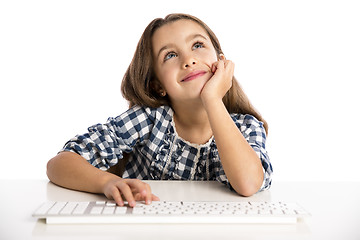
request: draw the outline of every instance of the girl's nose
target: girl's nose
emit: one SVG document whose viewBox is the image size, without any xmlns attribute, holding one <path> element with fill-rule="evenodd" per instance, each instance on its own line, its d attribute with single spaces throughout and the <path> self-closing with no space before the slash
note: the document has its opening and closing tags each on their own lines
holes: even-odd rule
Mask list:
<svg viewBox="0 0 360 240">
<path fill-rule="evenodd" d="M 185 64 L 185 68 L 186 68 L 190 67 L 190 64 Z M 196 63 L 194 60 L 191 65 L 195 65 Z"/>
<path fill-rule="evenodd" d="M 197 64 L 197 62 L 193 57 L 189 57 L 187 58 L 186 58 L 183 64 L 184 69 L 186 69 L 192 66 Z"/>
</svg>

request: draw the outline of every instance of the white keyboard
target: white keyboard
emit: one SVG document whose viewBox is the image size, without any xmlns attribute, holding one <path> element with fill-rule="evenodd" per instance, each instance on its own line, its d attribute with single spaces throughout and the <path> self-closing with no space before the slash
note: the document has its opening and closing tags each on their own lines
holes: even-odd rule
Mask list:
<svg viewBox="0 0 360 240">
<path fill-rule="evenodd" d="M 296 223 L 299 218 L 311 215 L 298 205 L 294 203 L 272 202 L 212 202 L 202 201 L 198 202 L 170 201 L 154 201 L 151 205 L 146 205 L 142 202 L 138 202 L 134 208 L 129 207 L 126 205 L 122 207 L 118 206 L 112 201 L 96 201 L 91 202 L 46 202 L 36 210 L 33 216 L 40 219 L 46 219 L 46 223 L 50 224 L 75 223 Z"/>
</svg>

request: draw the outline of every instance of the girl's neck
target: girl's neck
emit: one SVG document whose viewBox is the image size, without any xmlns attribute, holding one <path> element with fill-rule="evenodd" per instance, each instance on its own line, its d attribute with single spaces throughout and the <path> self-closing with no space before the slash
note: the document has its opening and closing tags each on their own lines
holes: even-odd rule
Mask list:
<svg viewBox="0 0 360 240">
<path fill-rule="evenodd" d="M 207 142 L 212 136 L 212 132 L 210 124 L 208 118 L 207 114 L 202 104 L 174 104 L 172 107 L 174 111 L 174 121 L 177 133 L 184 139 L 192 143 L 199 144 L 203 144 Z"/>
</svg>

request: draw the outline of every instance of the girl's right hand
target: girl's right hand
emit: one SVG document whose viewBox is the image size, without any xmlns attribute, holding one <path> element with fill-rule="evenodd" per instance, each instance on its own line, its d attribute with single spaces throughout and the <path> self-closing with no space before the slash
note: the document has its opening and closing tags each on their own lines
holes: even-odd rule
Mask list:
<svg viewBox="0 0 360 240">
<path fill-rule="evenodd" d="M 232 81 L 234 73 L 234 64 L 231 60 L 226 60 L 222 53 L 218 61 L 213 63 L 211 67 L 211 71 L 213 75 L 206 83 L 203 88 L 201 92 L 201 98 L 204 104 L 210 100 L 211 102 L 216 101 L 221 101 L 227 92 L 228 92 L 232 85 Z M 212 107 L 212 103 L 208 103 L 207 105 Z"/>
<path fill-rule="evenodd" d="M 138 179 L 129 179 L 118 178 L 112 179 L 105 183 L 103 191 L 106 197 L 110 199 L 114 199 L 118 206 L 124 206 L 124 200 L 126 200 L 131 208 L 136 205 L 136 201 L 145 201 L 146 204 L 151 204 L 152 201 L 157 201 L 161 200 L 158 197 L 151 193 L 150 185 Z"/>
</svg>

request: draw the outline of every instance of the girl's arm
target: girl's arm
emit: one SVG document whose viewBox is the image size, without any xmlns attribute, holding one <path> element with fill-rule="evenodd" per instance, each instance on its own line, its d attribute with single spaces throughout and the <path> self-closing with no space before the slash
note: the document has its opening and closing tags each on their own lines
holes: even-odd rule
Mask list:
<svg viewBox="0 0 360 240">
<path fill-rule="evenodd" d="M 250 196 L 257 192 L 260 188 L 263 182 L 264 174 L 261 162 L 258 156 L 246 140 L 232 119 L 222 101 L 223 97 L 230 88 L 234 70 L 234 65 L 231 61 L 225 60 L 221 60 L 213 64 L 213 70 L 214 74 L 204 87 L 201 94 L 203 104 L 207 112 L 211 127 L 213 132 L 223 168 L 228 179 L 231 185 L 238 194 L 245 196 Z"/>
<path fill-rule="evenodd" d="M 145 200 L 148 204 L 153 200 L 159 200 L 156 196 L 152 195 L 150 186 L 147 184 L 136 179 L 123 179 L 111 173 L 99 169 L 88 163 L 86 159 L 76 153 L 68 152 L 61 152 L 47 163 L 47 173 L 48 177 L 53 183 L 71 189 L 95 193 L 104 193 L 107 197 L 115 200 L 117 204 L 121 206 L 124 205 L 123 198 L 124 198 L 128 201 L 130 206 L 135 206 L 135 200 Z"/>
<path fill-rule="evenodd" d="M 116 164 L 120 164 L 119 161 L 123 161 L 124 154 L 132 151 L 135 144 L 146 140 L 149 135 L 149 130 L 153 121 L 153 115 L 157 114 L 140 107 L 132 107 L 116 118 L 109 118 L 105 124 L 97 124 L 88 128 L 88 132 L 84 134 L 75 136 L 67 142 L 59 154 L 49 161 L 48 166 L 48 176 L 51 181 L 59 185 L 69 188 L 77 190 L 98 193 L 103 193 L 109 198 L 113 198 L 118 205 L 123 205 L 123 200 L 127 200 L 130 206 L 134 204 L 134 200 L 145 200 L 150 202 L 159 198 L 151 194 L 150 186 L 138 180 L 132 179 L 123 179 L 104 170 Z"/>
</svg>

